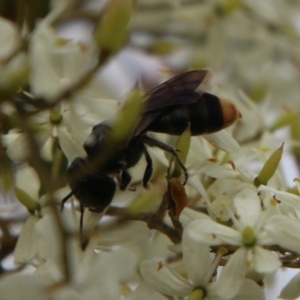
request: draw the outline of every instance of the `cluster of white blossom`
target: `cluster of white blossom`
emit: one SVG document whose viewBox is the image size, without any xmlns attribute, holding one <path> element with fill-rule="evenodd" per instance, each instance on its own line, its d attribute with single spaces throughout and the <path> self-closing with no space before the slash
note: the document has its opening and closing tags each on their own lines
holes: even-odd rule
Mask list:
<svg viewBox="0 0 300 300">
<path fill-rule="evenodd" d="M 52 0 L 50 10 L 30 25 L 29 18 L 39 11 L 30 6 L 21 25 L 0 6 L 0 126 L 1 130 L 0 153 L 0 178 L 3 195 L 0 204 L 0 299 L 81 300 L 160 300 L 167 299 L 212 300 L 297 299 L 300 295 L 300 271 L 277 285 L 270 283 L 279 270 L 300 270 L 300 180 L 298 171 L 300 163 L 300 89 L 299 85 L 300 7 L 297 1 L 215 0 L 211 1 L 191 0 L 93 0 Z M 61 201 L 70 191 L 65 179 L 68 167 L 75 158 L 87 156 L 83 146 L 94 125 L 106 120 L 117 120 L 134 89 L 148 90 L 181 71 L 204 68 L 213 70 L 215 77 L 212 93 L 232 100 L 244 117 L 227 129 L 211 134 L 185 138 L 191 142 L 188 150 L 180 144 L 180 138 L 158 133 L 155 137 L 187 154 L 185 164 L 189 175 L 186 185 L 182 185 L 185 176 L 171 179 L 173 162 L 161 149 L 148 148 L 154 163 L 154 170 L 148 190 L 141 186 L 145 163 L 142 158 L 130 171 L 134 182 L 124 191 L 116 191 L 111 206 L 100 212 L 79 209 L 80 203 L 74 196 L 61 212 Z M 83 228 L 79 227 L 83 214 Z M 131 19 L 128 27 L 127 13 Z M 117 176 L 109 175 L 117 182 Z"/>
</svg>

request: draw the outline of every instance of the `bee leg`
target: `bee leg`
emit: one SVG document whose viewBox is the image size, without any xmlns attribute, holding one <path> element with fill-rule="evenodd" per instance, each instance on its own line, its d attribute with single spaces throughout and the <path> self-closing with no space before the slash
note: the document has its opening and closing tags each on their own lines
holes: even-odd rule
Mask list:
<svg viewBox="0 0 300 300">
<path fill-rule="evenodd" d="M 188 179 L 188 175 L 189 176 L 186 168 L 184 164 L 178 155 L 175 149 L 172 147 L 168 145 L 150 137 L 146 135 L 144 135 L 143 138 L 143 142 L 151 147 L 157 147 L 172 154 L 175 158 L 182 169 L 185 175 L 185 179 L 183 183 L 183 185 L 185 185 Z"/>
<path fill-rule="evenodd" d="M 68 201 L 69 197 L 70 199 L 71 197 L 74 193 L 74 191 L 71 191 L 67 196 L 62 199 L 61 204 L 61 210 L 62 212 L 64 208 L 64 204 Z"/>
<path fill-rule="evenodd" d="M 120 189 L 124 191 L 127 187 L 131 181 L 131 176 L 129 172 L 125 169 L 123 169 L 121 173 L 120 188 Z"/>
<path fill-rule="evenodd" d="M 148 187 L 148 184 L 152 175 L 153 171 L 153 164 L 152 159 L 149 153 L 146 148 L 145 146 L 144 149 L 143 153 L 144 153 L 147 164 L 144 174 L 143 179 L 143 187 L 146 188 Z"/>
<path fill-rule="evenodd" d="M 84 212 L 84 208 L 82 204 L 80 204 L 80 214 L 81 212 L 80 219 L 80 233 L 79 231 L 80 237 L 80 242 L 82 250 L 84 250 L 85 246 L 85 242 L 83 234 L 83 222 Z"/>
</svg>

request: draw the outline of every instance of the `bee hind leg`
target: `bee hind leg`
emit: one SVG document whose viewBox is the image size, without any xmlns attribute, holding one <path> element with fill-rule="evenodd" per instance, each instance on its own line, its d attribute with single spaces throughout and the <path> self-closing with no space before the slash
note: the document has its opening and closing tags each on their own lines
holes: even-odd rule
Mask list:
<svg viewBox="0 0 300 300">
<path fill-rule="evenodd" d="M 179 165 L 183 171 L 185 176 L 185 181 L 184 179 L 183 185 L 185 185 L 189 177 L 187 169 L 182 161 L 178 155 L 177 150 L 172 147 L 168 145 L 150 137 L 146 135 L 144 136 L 143 137 L 143 142 L 151 147 L 157 147 L 163 150 L 172 154 L 177 161 Z"/>
</svg>

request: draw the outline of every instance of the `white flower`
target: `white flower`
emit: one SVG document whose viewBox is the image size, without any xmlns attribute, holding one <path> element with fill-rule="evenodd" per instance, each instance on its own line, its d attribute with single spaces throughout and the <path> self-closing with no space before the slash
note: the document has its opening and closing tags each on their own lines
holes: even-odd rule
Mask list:
<svg viewBox="0 0 300 300">
<path fill-rule="evenodd" d="M 224 151 L 231 152 L 236 152 L 238 151 L 240 147 L 237 141 L 225 130 L 221 130 L 221 131 L 211 134 L 207 134 L 203 136 L 204 138 L 214 146 Z"/>
<path fill-rule="evenodd" d="M 265 193 L 269 194 L 277 200 L 280 202 L 277 205 L 281 214 L 288 216 L 292 215 L 297 216 L 299 217 L 300 211 L 300 197 L 297 195 L 288 192 L 280 191 L 270 187 L 261 185 L 258 189 L 259 193 Z M 297 185 L 299 184 L 296 180 Z M 298 186 L 298 190 L 299 190 L 299 186 Z"/>
<path fill-rule="evenodd" d="M 45 99 L 52 98 L 58 95 L 67 88 L 71 86 L 81 74 L 89 68 L 89 61 L 94 59 L 94 54 L 91 46 L 59 39 L 47 22 L 41 23 L 31 39 L 31 64 L 32 70 L 31 75 L 30 84 L 34 97 L 40 96 Z M 76 157 L 86 155 L 82 146 L 91 129 L 91 127 L 107 118 L 111 118 L 115 113 L 120 105 L 117 101 L 103 99 L 90 89 L 84 89 L 75 95 L 77 96 L 72 100 L 64 101 L 58 106 L 51 110 L 42 111 L 30 118 L 30 122 L 37 130 L 36 137 L 41 149 L 51 137 L 58 137 L 61 148 L 70 161 Z M 21 161 L 25 160 L 28 156 L 28 148 L 26 137 L 23 133 L 18 133 L 12 132 L 5 137 L 6 144 L 9 146 L 7 151 L 11 159 Z"/>
<path fill-rule="evenodd" d="M 232 207 L 234 197 L 242 190 L 248 186 L 253 180 L 255 176 L 242 171 L 238 168 L 228 163 L 223 165 L 212 160 L 205 160 L 197 163 L 188 168 L 189 172 L 189 179 L 186 185 L 190 186 L 201 195 L 207 210 L 212 219 L 217 218 L 225 222 L 229 220 L 228 207 Z M 199 173 L 216 179 L 212 183 L 206 190 L 201 181 L 197 176 Z M 203 204 L 202 200 L 197 205 Z"/>
<path fill-rule="evenodd" d="M 195 240 L 211 246 L 228 245 L 239 247 L 231 257 L 222 272 L 221 277 L 225 278 L 219 286 L 219 294 L 227 286 L 232 286 L 234 290 L 238 291 L 247 272 L 252 269 L 259 273 L 267 273 L 276 271 L 281 265 L 279 259 L 270 251 L 263 248 L 263 246 L 268 245 L 275 244 L 274 240 L 270 237 L 264 229 L 264 226 L 267 221 L 267 214 L 261 210 L 260 201 L 254 189 L 247 188 L 237 194 L 234 200 L 235 213 L 237 217 L 230 213 L 233 224 L 232 228 L 219 224 L 206 218 L 193 221 L 186 228 L 187 233 Z"/>
<path fill-rule="evenodd" d="M 209 247 L 203 243 L 199 243 L 190 237 L 188 232 L 184 232 L 182 242 L 183 264 L 187 275 L 187 279 L 167 265 L 161 262 L 157 263 L 157 262 L 148 260 L 141 263 L 141 274 L 147 284 L 157 291 L 163 294 L 175 297 L 187 297 L 196 292 L 201 294 L 203 299 L 241 299 L 241 293 L 243 293 L 244 297 L 243 299 L 263 299 L 261 289 L 254 283 L 249 280 L 242 281 L 243 288 L 240 290 L 234 289 L 234 294 L 229 290 L 233 287 L 223 285 L 222 296 L 218 298 L 217 292 L 219 283 L 219 280 L 216 284 L 211 282 L 214 273 L 218 265 L 220 258 L 223 256 L 219 254 L 214 258 L 210 253 Z M 245 295 L 249 292 L 248 296 Z"/>
<path fill-rule="evenodd" d="M 74 244 L 68 246 L 68 261 L 64 261 L 59 264 L 50 259 L 45 262 L 38 268 L 36 272 L 39 276 L 33 275 L 22 275 L 22 283 L 27 282 L 31 282 L 27 289 L 25 285 L 22 289 L 22 299 L 32 299 L 33 294 L 40 295 L 39 299 L 48 299 L 50 294 L 56 299 L 65 299 L 66 295 L 72 299 L 77 299 L 69 295 L 77 295 L 78 299 L 93 299 L 113 300 L 118 299 L 121 295 L 120 284 L 131 278 L 135 269 L 136 259 L 134 255 L 131 251 L 122 249 L 111 252 L 107 252 L 95 253 L 93 247 L 89 247 L 83 252 L 78 249 Z M 20 275 L 13 275 L 8 279 L 0 280 L 0 291 L 2 299 L 20 299 L 18 298 L 13 298 L 14 293 L 20 296 L 21 290 L 18 288 L 16 293 L 14 288 L 19 285 Z M 65 268 L 67 264 L 69 268 L 68 273 L 70 277 L 64 283 Z"/>
<path fill-rule="evenodd" d="M 52 294 L 55 299 L 63 299 L 67 295 L 78 294 L 79 299 L 109 299 L 114 300 L 120 297 L 121 290 L 119 285 L 130 279 L 134 272 L 136 261 L 135 254 L 129 250 L 123 249 L 115 250 L 110 252 L 100 251 L 95 251 L 98 246 L 91 240 L 84 251 L 81 250 L 78 236 L 66 236 L 67 232 L 73 233 L 70 230 L 73 225 L 69 224 L 67 231 L 63 234 L 58 227 L 52 214 L 43 209 L 44 216 L 40 219 L 32 216 L 28 219 L 23 228 L 15 251 L 15 263 L 28 263 L 36 269 L 35 273 L 39 275 L 42 280 L 33 276 L 29 277 L 33 282 L 33 289 L 37 291 L 40 289 L 47 287 L 47 293 Z M 140 241 L 144 233 L 134 228 L 141 228 L 133 224 L 126 229 L 129 230 L 135 229 L 139 236 L 134 238 Z M 124 227 L 119 234 L 124 234 L 123 235 L 123 243 L 126 243 L 124 236 L 131 237 Z M 9 295 L 14 291 L 5 290 L 5 294 L 0 293 L 4 296 Z M 28 293 L 33 292 L 31 291 L 24 291 L 24 299 L 26 299 Z M 17 285 L 13 275 L 10 279 Z M 114 235 L 113 230 L 109 234 Z M 70 218 L 64 221 L 65 224 Z M 1 280 L 0 282 L 0 292 L 1 290 Z M 119 244 L 121 243 L 119 235 Z M 60 239 L 64 236 L 64 240 Z M 59 284 L 57 288 L 55 286 Z"/>
</svg>

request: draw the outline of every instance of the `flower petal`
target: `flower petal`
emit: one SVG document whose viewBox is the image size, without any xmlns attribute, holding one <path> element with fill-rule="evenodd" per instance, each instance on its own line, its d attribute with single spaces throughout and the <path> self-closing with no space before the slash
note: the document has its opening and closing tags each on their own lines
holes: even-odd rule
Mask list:
<svg viewBox="0 0 300 300">
<path fill-rule="evenodd" d="M 22 264 L 26 263 L 36 255 L 37 251 L 37 241 L 39 237 L 38 233 L 36 232 L 35 227 L 36 224 L 39 220 L 39 218 L 35 216 L 30 216 L 24 224 L 18 239 L 17 244 L 14 251 L 14 263 L 17 264 Z"/>
<path fill-rule="evenodd" d="M 190 177 L 187 182 L 187 185 L 191 186 L 193 188 L 204 198 L 207 205 L 209 205 L 209 200 L 208 196 L 204 187 L 200 181 L 199 178 L 195 177 Z"/>
<path fill-rule="evenodd" d="M 190 280 L 194 286 L 199 286 L 203 285 L 203 280 L 206 273 L 211 263 L 210 258 L 210 248 L 206 244 L 198 242 L 191 238 L 189 234 L 188 234 L 184 230 L 182 242 L 183 260 L 184 265 L 186 270 L 187 270 L 188 276 Z"/>
<path fill-rule="evenodd" d="M 89 289 L 95 289 L 105 291 L 107 285 L 113 286 L 114 281 L 118 284 L 123 281 L 128 280 L 128 277 L 132 275 L 136 267 L 137 259 L 133 252 L 127 249 L 120 249 L 115 251 L 109 252 L 105 252 L 103 251 L 98 254 L 94 252 L 94 246 L 95 245 L 91 244 L 85 251 L 83 258 L 79 267 L 77 279 L 80 282 L 84 282 L 86 287 Z"/>
<path fill-rule="evenodd" d="M 29 51 L 32 67 L 30 82 L 33 94 L 47 98 L 51 98 L 56 96 L 75 81 L 94 63 L 93 58 L 94 48 L 89 46 L 83 47 L 81 45 L 67 40 L 63 40 L 57 36 L 55 31 L 46 21 L 41 23 L 36 28 L 32 36 L 32 41 L 30 45 Z"/>
<path fill-rule="evenodd" d="M 137 221 L 131 221 L 124 224 L 123 226 L 113 227 L 112 230 L 106 229 L 102 231 L 101 230 L 97 233 L 92 235 L 91 239 L 96 243 L 102 246 L 106 246 L 119 245 L 126 243 L 133 243 L 131 244 L 141 243 L 147 240 L 150 236 L 150 231 L 145 222 Z"/>
<path fill-rule="evenodd" d="M 16 174 L 16 186 L 21 189 L 25 191 L 30 197 L 36 201 L 38 201 L 39 197 L 38 192 L 39 194 L 40 185 L 39 178 L 35 169 L 29 166 L 25 166 L 22 168 L 18 169 L 18 171 Z"/>
<path fill-rule="evenodd" d="M 169 267 L 161 263 L 158 263 L 154 261 L 146 260 L 141 263 L 141 267 L 140 271 L 142 276 L 148 285 L 149 284 L 155 290 L 164 294 L 172 296 L 185 297 L 193 290 L 193 286 L 184 278 L 170 269 Z"/>
<path fill-rule="evenodd" d="M 207 215 L 203 213 L 199 212 L 187 207 L 185 207 L 180 216 L 180 221 L 182 221 L 181 218 L 184 217 L 184 219 L 188 219 L 189 220 L 188 223 L 189 223 L 194 220 L 203 219 L 211 220 L 209 219 L 211 218 Z"/>
<path fill-rule="evenodd" d="M 248 279 L 245 279 L 243 283 L 239 292 L 238 293 L 232 300 L 261 300 L 265 299 L 265 297 L 262 288 L 257 284 L 253 281 Z"/>
<path fill-rule="evenodd" d="M 231 299 L 237 295 L 241 288 L 247 272 L 248 271 L 247 267 L 246 262 L 247 249 L 243 248 L 239 248 L 230 258 L 226 265 L 222 270 L 218 281 L 216 285 L 217 292 L 221 299 L 226 295 L 226 299 Z"/>
<path fill-rule="evenodd" d="M 278 245 L 286 249 L 300 253 L 300 235 L 299 237 L 300 221 L 283 216 L 277 215 L 272 217 L 266 222 L 265 229 L 271 236 Z"/>
<path fill-rule="evenodd" d="M 71 161 L 77 157 L 84 156 L 85 156 L 85 152 L 82 146 L 87 136 L 88 135 L 84 134 L 84 130 L 79 129 L 75 131 L 68 127 L 70 126 L 59 126 L 58 129 L 57 133 L 60 143 L 61 148 L 63 152 L 70 161 Z"/>
<path fill-rule="evenodd" d="M 270 251 L 262 248 L 263 247 L 256 246 L 254 249 L 254 269 L 259 273 L 267 273 L 274 272 L 280 268 L 281 267 L 281 263 L 279 259 Z"/>
<path fill-rule="evenodd" d="M 55 219 L 50 209 L 47 214 L 46 214 L 36 223 L 35 228 L 38 233 L 39 233 L 40 237 L 38 241 L 39 242 L 38 247 L 38 253 L 44 260 L 52 259 L 59 265 L 61 264 L 61 260 L 63 248 L 61 244 L 61 240 L 60 238 L 61 234 L 60 229 L 55 221 Z"/>
<path fill-rule="evenodd" d="M 49 300 L 49 295 L 47 292 L 47 287 L 44 281 L 39 277 L 35 275 L 21 275 L 17 275 L 7 276 L 2 278 L 0 282 L 0 290 L 1 300 L 20 300 L 18 299 L 27 300 L 37 299 L 42 300 Z"/>
<path fill-rule="evenodd" d="M 144 282 L 143 282 L 139 284 L 139 285 L 135 290 L 130 296 L 125 298 L 125 300 L 142 300 L 140 299 L 147 300 L 167 300 L 167 298 L 156 291 Z"/>
<path fill-rule="evenodd" d="M 241 245 L 242 242 L 240 233 L 231 228 L 217 223 L 211 220 L 195 220 L 189 224 L 186 228 L 187 233 L 189 234 L 191 238 L 196 240 L 196 241 L 204 243 L 210 245 L 215 245 L 213 246 L 227 244 L 237 246 Z"/>
<path fill-rule="evenodd" d="M 52 294 L 52 298 L 50 299 L 57 300 L 85 300 L 87 299 L 85 295 L 83 295 L 76 290 L 70 286 L 65 286 L 62 288 L 58 289 L 54 289 L 53 293 Z"/>
<path fill-rule="evenodd" d="M 5 60 L 7 56 L 9 56 L 16 48 L 21 41 L 19 34 L 19 31 L 16 25 L 16 23 L 11 22 L 6 19 L 1 17 L 0 19 L 1 37 L 1 41 L 0 54 L 1 60 Z"/>
<path fill-rule="evenodd" d="M 300 273 L 296 274 L 291 280 L 282 290 L 280 296 L 280 298 L 287 299 L 295 299 L 299 297 L 300 295 L 299 283 L 300 281 Z"/>
<path fill-rule="evenodd" d="M 7 153 L 9 157 L 13 160 L 22 162 L 29 158 L 30 150 L 27 137 L 25 133 L 10 133 L 4 136 L 4 142 L 7 147 Z M 49 126 L 44 126 L 39 128 L 40 129 L 41 129 L 39 133 L 36 137 L 38 142 L 41 148 L 43 146 L 51 135 L 50 128 Z"/>
<path fill-rule="evenodd" d="M 259 219 L 261 215 L 261 205 L 259 197 L 257 195 L 256 191 L 251 188 L 247 187 L 237 194 L 234 200 L 234 206 L 236 210 L 236 213 L 240 222 L 242 223 L 244 227 L 249 226 L 255 229 L 255 225 L 258 224 Z"/>
<path fill-rule="evenodd" d="M 257 284 L 253 281 L 249 279 L 244 279 L 244 280 L 239 291 L 235 297 L 234 298 L 230 298 L 231 300 L 261 300 L 265 299 L 264 293 L 262 288 Z M 207 289 L 207 299 L 214 300 L 219 300 L 220 298 L 217 292 L 218 282 L 214 282 L 210 284 L 209 285 Z M 225 297 L 223 295 L 222 299 L 229 299 L 229 298 Z"/>
<path fill-rule="evenodd" d="M 204 138 L 214 146 L 224 151 L 229 152 L 236 152 L 238 151 L 240 147 L 237 141 L 225 130 L 221 130 L 221 131 L 211 134 L 203 135 Z"/>
</svg>

